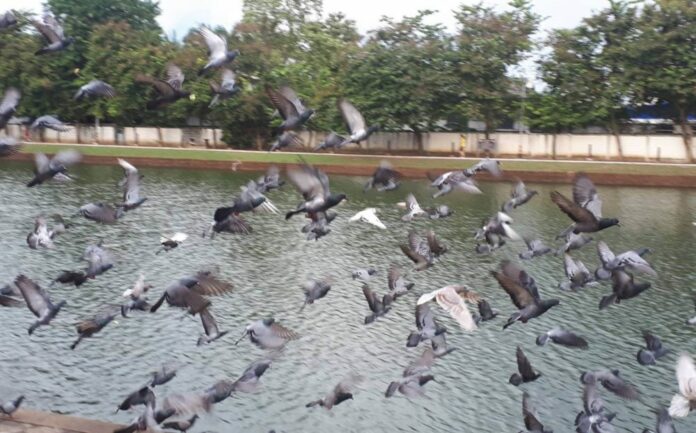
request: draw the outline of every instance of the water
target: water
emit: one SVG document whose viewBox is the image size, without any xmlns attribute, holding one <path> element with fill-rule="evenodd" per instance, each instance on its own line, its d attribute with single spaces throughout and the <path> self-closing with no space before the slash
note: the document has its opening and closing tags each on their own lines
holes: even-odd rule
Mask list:
<svg viewBox="0 0 696 433">
<path fill-rule="evenodd" d="M 25 331 L 34 319 L 26 308 L 0 309 L 0 400 L 23 392 L 30 407 L 117 422 L 129 422 L 135 413 L 113 413 L 120 400 L 146 382 L 148 372 L 167 362 L 183 366 L 177 378 L 157 391 L 159 395 L 204 389 L 221 378 L 236 378 L 249 363 L 267 354 L 246 340 L 236 346 L 232 344 L 248 322 L 270 315 L 302 336 L 289 344 L 262 378 L 262 387 L 255 394 L 240 394 L 220 404 L 192 431 L 376 432 L 517 431 L 523 428 L 521 402 L 522 388 L 530 393 L 543 423 L 558 432 L 570 432 L 581 403 L 580 371 L 616 367 L 642 393 L 642 401 L 626 402 L 603 391 L 608 408 L 617 412 L 616 430 L 635 432 L 654 425 L 653 408 L 668 404 L 676 388 L 673 354 L 653 367 L 640 367 L 635 360 L 643 329 L 650 329 L 675 351 L 696 353 L 696 328 L 688 328 L 683 321 L 694 314 L 690 291 L 695 287 L 696 190 L 600 187 L 607 216 L 620 216 L 622 225 L 595 236 L 607 241 L 616 252 L 648 245 L 654 252 L 649 258 L 661 276 L 652 280 L 653 288 L 638 298 L 601 312 L 596 309 L 601 296 L 611 291 L 607 285 L 572 294 L 561 293 L 555 288 L 563 276 L 561 258 L 548 256 L 524 263 L 546 297 L 560 297 L 562 305 L 526 325 L 517 324 L 502 332 L 503 317 L 484 324 L 476 333 L 465 334 L 440 308 L 433 306 L 437 319 L 451 330 L 447 341 L 458 350 L 436 363 L 432 371 L 439 383 L 428 383 L 425 399 L 383 398 L 387 386 L 424 348 L 406 349 L 404 340 L 414 325 L 413 306 L 419 293 L 453 283 L 465 283 L 487 298 L 505 317 L 515 309 L 489 273 L 502 258 L 514 258 L 523 246 L 511 244 L 490 257 L 473 253 L 472 231 L 508 197 L 508 184 L 483 184 L 484 196 L 452 194 L 439 200 L 453 207 L 455 215 L 447 220 L 402 222 L 395 204 L 412 190 L 424 206 L 432 203 L 426 182 L 407 182 L 395 193 L 361 193 L 362 178 L 331 176 L 333 190 L 347 192 L 351 200 L 339 207 L 340 216 L 332 225 L 333 233 L 317 242 L 307 242 L 299 231 L 304 218 L 284 221 L 282 215 L 258 214 L 247 217 L 255 229 L 251 236 L 223 234 L 212 241 L 199 237 L 216 206 L 226 204 L 252 174 L 143 168 L 145 205 L 110 227 L 79 219 L 73 229 L 56 240 L 56 249 L 31 251 L 24 242 L 37 214 L 71 213 L 88 201 L 118 202 L 118 168 L 86 165 L 76 170 L 80 180 L 71 184 L 49 184 L 29 190 L 23 186 L 31 174 L 29 165 L 4 162 L 0 166 L 2 197 L 0 281 L 8 282 L 21 272 L 45 285 L 63 269 L 82 269 L 79 258 L 86 245 L 104 239 L 116 256 L 116 268 L 79 288 L 56 286 L 49 291 L 54 299 L 67 299 L 69 303 L 49 327 L 42 327 L 30 338 Z M 233 293 L 213 299 L 213 312 L 221 327 L 231 334 L 206 347 L 195 347 L 202 324 L 166 306 L 156 314 L 134 312 L 129 320 L 119 318 L 94 338 L 84 340 L 75 352 L 68 349 L 75 336 L 74 324 L 109 303 L 116 303 L 141 271 L 155 287 L 152 299 L 173 280 L 213 265 L 219 266 L 222 278 L 235 284 Z M 388 264 L 410 265 L 397 246 L 411 228 L 423 231 L 432 226 L 450 250 L 430 271 L 408 275 L 417 285 L 388 315 L 368 327 L 361 324 L 368 309 L 358 284 L 349 278 L 352 268 L 372 266 L 379 270 L 372 289 L 385 292 Z M 570 185 L 531 185 L 541 194 L 513 214 L 518 232 L 550 241 L 568 222 L 547 197 L 554 187 L 570 195 Z M 351 371 L 367 376 L 352 400 L 329 411 L 304 408 L 304 404 L 322 396 Z M 591 342 L 587 351 L 533 344 L 537 334 L 557 325 L 576 331 Z M 538 381 L 516 388 L 506 382 L 515 368 L 515 345 L 521 344 L 535 368 L 544 374 Z M 304 298 L 299 288 L 307 277 L 334 276 L 335 282 L 327 297 L 298 312 Z M 347 222 L 348 217 L 367 206 L 377 206 L 387 230 Z M 181 248 L 155 256 L 160 235 L 183 231 L 191 236 Z M 295 206 L 299 196 L 290 186 L 269 195 L 282 212 Z M 594 243 L 577 254 L 592 270 L 597 262 Z M 677 431 L 696 431 L 696 415 L 677 422 Z"/>
</svg>

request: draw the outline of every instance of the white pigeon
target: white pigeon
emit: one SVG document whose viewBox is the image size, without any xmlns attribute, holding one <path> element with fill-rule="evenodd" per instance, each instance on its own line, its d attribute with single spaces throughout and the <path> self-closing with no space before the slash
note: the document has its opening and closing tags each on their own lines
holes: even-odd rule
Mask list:
<svg viewBox="0 0 696 433">
<path fill-rule="evenodd" d="M 426 215 L 426 213 L 421 207 L 417 201 L 414 195 L 410 193 L 406 198 L 407 201 L 398 203 L 397 206 L 404 208 L 408 211 L 405 215 L 401 216 L 403 221 L 411 221 L 415 216 L 422 215 Z"/>
<path fill-rule="evenodd" d="M 145 284 L 145 278 L 144 274 L 140 274 L 138 278 L 134 284 L 133 287 L 124 291 L 122 296 L 127 298 L 129 297 L 138 298 L 144 294 L 147 290 L 147 286 Z"/>
<path fill-rule="evenodd" d="M 675 394 L 671 402 L 669 409 L 670 416 L 675 417 L 686 417 L 692 410 L 696 409 L 696 369 L 692 358 L 686 354 L 682 354 L 679 358 L 676 365 L 676 375 L 678 383 L 679 393 Z"/>
<path fill-rule="evenodd" d="M 169 237 L 161 236 L 160 239 L 160 243 L 171 242 L 176 243 L 180 243 L 184 241 L 188 238 L 187 234 L 180 232 L 178 232 Z"/>
<path fill-rule="evenodd" d="M 373 225 L 379 228 L 384 229 L 388 228 L 379 220 L 376 214 L 378 210 L 375 208 L 367 208 L 357 213 L 349 219 L 349 222 L 357 222 L 355 221 L 365 222 Z"/>
<path fill-rule="evenodd" d="M 435 299 L 438 304 L 457 321 L 462 328 L 467 331 L 472 331 L 477 329 L 477 324 L 470 312 L 463 297 L 459 295 L 459 291 L 466 293 L 467 299 L 473 299 L 479 297 L 467 290 L 462 286 L 450 285 L 423 295 L 417 300 L 417 305 L 423 304 Z"/>
</svg>

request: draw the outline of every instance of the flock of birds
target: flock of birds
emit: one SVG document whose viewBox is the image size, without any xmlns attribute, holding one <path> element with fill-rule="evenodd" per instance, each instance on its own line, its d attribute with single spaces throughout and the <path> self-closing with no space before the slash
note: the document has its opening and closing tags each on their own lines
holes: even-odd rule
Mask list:
<svg viewBox="0 0 696 433">
<path fill-rule="evenodd" d="M 603 240 L 596 243 L 600 264 L 593 272 L 570 253 L 592 242 L 590 235 L 620 224 L 617 218 L 604 218 L 599 194 L 588 175 L 578 174 L 573 181 L 572 199 L 556 190 L 549 197 L 573 222 L 557 236 L 563 242 L 559 249 L 546 246 L 541 240 L 522 237 L 515 231 L 511 214 L 538 195 L 518 180 L 509 199 L 475 232 L 473 249 L 480 254 L 491 254 L 511 241 L 524 241 L 527 248 L 519 253 L 519 260 L 534 260 L 550 254 L 563 256 L 566 278 L 557 288 L 571 292 L 609 281 L 612 290 L 598 301 L 599 310 L 628 301 L 650 288 L 649 282 L 635 280 L 635 274 L 657 275 L 644 256 L 651 252 L 647 247 L 615 254 Z M 254 391 L 284 346 L 300 338 L 299 334 L 270 316 L 249 323 L 235 345 L 246 339 L 269 353 L 268 357 L 252 363 L 238 378 L 220 380 L 204 390 L 156 397 L 155 388 L 176 378 L 176 370 L 164 367 L 154 373 L 147 384 L 126 397 L 117 409 L 126 411 L 142 405 L 142 412 L 128 425 L 115 433 L 191 429 L 198 417 L 236 393 Z M 430 370 L 437 360 L 456 350 L 446 344 L 446 335 L 451 331 L 437 322 L 430 305 L 434 302 L 447 312 L 463 332 L 472 332 L 499 316 L 499 312 L 470 287 L 452 284 L 422 295 L 415 301 L 415 329 L 405 338 L 407 347 L 427 346 L 383 392 L 388 399 L 398 393 L 412 399 L 424 395 L 426 385 L 435 379 Z M 229 332 L 220 329 L 212 313 L 212 298 L 231 292 L 233 285 L 220 279 L 213 268 L 172 281 L 151 304 L 147 296 L 153 288 L 141 274 L 118 306 L 111 305 L 76 325 L 77 337 L 70 346 L 74 351 L 84 339 L 96 335 L 119 315 L 126 317 L 134 311 L 156 313 L 165 303 L 201 320 L 203 331 L 196 344 L 213 344 Z M 119 203 L 90 202 L 80 207 L 71 218 L 38 216 L 26 240 L 29 249 L 51 248 L 58 237 L 70 232 L 72 218 L 80 216 L 98 223 L 115 224 L 147 203 L 140 190 L 141 176 L 137 168 L 123 159 L 117 160 L 124 172 Z M 285 220 L 304 214 L 309 221 L 300 229 L 307 239 L 317 241 L 331 233 L 330 223 L 338 217 L 335 207 L 348 198 L 344 193 L 331 191 L 329 178 L 323 171 L 304 162 L 287 170 L 287 178 L 301 196 L 296 208 L 286 212 Z M 280 212 L 267 196 L 285 184 L 278 169 L 272 166 L 262 177 L 250 180 L 230 204 L 217 208 L 202 235 L 212 237 L 220 233 L 251 234 L 254 230 L 243 214 Z M 639 391 L 616 370 L 601 369 L 581 373 L 582 407 L 575 421 L 576 432 L 613 433 L 612 420 L 617 416 L 603 403 L 601 389 L 631 400 L 640 399 Z M 490 274 L 512 301 L 515 311 L 504 321 L 503 329 L 538 318 L 560 304 L 559 300 L 542 295 L 534 278 L 517 263 L 505 260 Z M 28 328 L 29 335 L 50 323 L 69 302 L 52 300 L 48 290 L 26 275 L 20 275 L 0 291 L 0 306 L 27 307 L 36 319 Z M 369 285 L 375 269 L 356 269 L 351 276 L 361 284 L 368 310 L 363 324 L 373 324 L 405 301 L 415 286 L 398 266 L 392 264 L 388 273 L 388 292 L 380 294 Z M 671 417 L 684 417 L 696 408 L 696 368 L 690 355 L 681 354 L 675 368 L 679 390 L 667 408 L 658 408 L 656 433 L 676 432 Z M 271 150 L 285 147 L 298 140 L 292 131 L 302 127 L 314 115 L 289 87 L 267 88 L 268 96 L 282 117 L 281 133 Z M 455 191 L 480 195 L 475 178 L 482 172 L 498 177 L 503 173 L 498 161 L 486 158 L 468 168 L 430 177 L 435 199 Z M 420 234 L 412 229 L 400 249 L 413 264 L 412 272 L 428 272 L 448 250 L 432 229 Z M 94 244 L 84 250 L 85 269 L 63 271 L 50 283 L 80 286 L 111 270 L 115 265 L 112 253 L 103 244 Z M 49 181 L 67 181 L 74 179 L 67 170 L 81 160 L 79 152 L 69 149 L 51 157 L 36 153 L 34 175 L 26 185 L 33 188 Z M 167 81 L 139 75 L 137 81 L 152 85 L 159 95 L 148 103 L 148 108 L 158 108 L 190 95 L 182 89 L 184 75 L 178 67 L 169 65 Z M 343 98 L 338 105 L 349 126 L 351 136 L 341 137 L 333 131 L 319 148 L 337 148 L 366 139 L 377 127 L 368 127 L 356 108 Z M 324 395 L 305 406 L 330 409 L 352 399 L 356 385 L 365 379 L 360 375 L 348 375 Z M 73 43 L 50 12 L 34 25 L 49 42 L 37 54 L 61 51 Z M 201 32 L 210 50 L 210 59 L 199 75 L 226 65 L 240 53 L 228 50 L 223 38 L 204 27 Z M 453 213 L 445 204 L 423 209 L 411 193 L 401 205 L 404 224 L 421 217 L 436 220 L 449 218 Z M 538 336 L 536 345 L 556 344 L 571 349 L 587 349 L 589 342 L 569 329 L 553 328 Z M 384 192 L 398 190 L 402 175 L 385 161 L 375 171 L 363 189 Z M 644 330 L 645 345 L 635 356 L 640 365 L 653 365 L 670 352 L 655 334 Z M 540 378 L 521 346 L 516 347 L 517 370 L 508 379 L 514 387 L 529 384 Z M 522 392 L 523 422 L 527 432 L 550 432 L 534 409 L 529 392 Z M 332 280 L 309 280 L 303 288 L 305 297 L 301 310 L 330 294 Z M 232 71 L 224 69 L 222 84 L 212 86 L 216 102 L 239 91 Z M 4 127 L 16 108 L 21 94 L 15 89 L 7 89 L 0 110 L 0 127 Z M 74 98 L 115 95 L 114 88 L 96 79 L 81 88 Z M 348 218 L 351 223 L 367 223 L 383 230 L 387 227 L 378 217 L 378 209 L 369 207 Z M 161 238 L 161 253 L 175 249 L 189 238 L 184 232 Z M 44 116 L 33 121 L 32 128 L 66 128 L 56 117 Z M 0 411 L 11 416 L 25 399 L 21 396 L 0 403 Z M 0 156 L 14 153 L 18 145 L 2 138 Z M 0 17 L 0 29 L 17 24 L 11 12 Z M 470 311 L 469 304 L 476 305 L 476 312 Z M 696 316 L 687 323 L 696 325 Z"/>
</svg>

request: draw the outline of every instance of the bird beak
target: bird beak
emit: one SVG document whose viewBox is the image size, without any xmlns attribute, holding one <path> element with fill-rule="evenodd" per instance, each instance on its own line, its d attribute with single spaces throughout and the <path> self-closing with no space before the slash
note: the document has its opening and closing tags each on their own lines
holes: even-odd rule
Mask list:
<svg viewBox="0 0 696 433">
<path fill-rule="evenodd" d="M 234 345 L 236 345 L 245 338 L 248 333 L 248 332 L 249 331 L 245 330 L 241 337 L 236 341 L 235 341 Z"/>
</svg>

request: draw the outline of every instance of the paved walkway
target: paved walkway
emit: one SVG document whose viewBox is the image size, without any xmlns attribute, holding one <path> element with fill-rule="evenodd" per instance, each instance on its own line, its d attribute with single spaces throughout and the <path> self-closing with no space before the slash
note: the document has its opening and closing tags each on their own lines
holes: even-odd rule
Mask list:
<svg viewBox="0 0 696 433">
<path fill-rule="evenodd" d="M 26 409 L 20 409 L 11 417 L 0 415 L 0 433 L 111 433 L 122 426 L 115 424 L 85 419 L 69 416 L 37 411 Z"/>
</svg>

